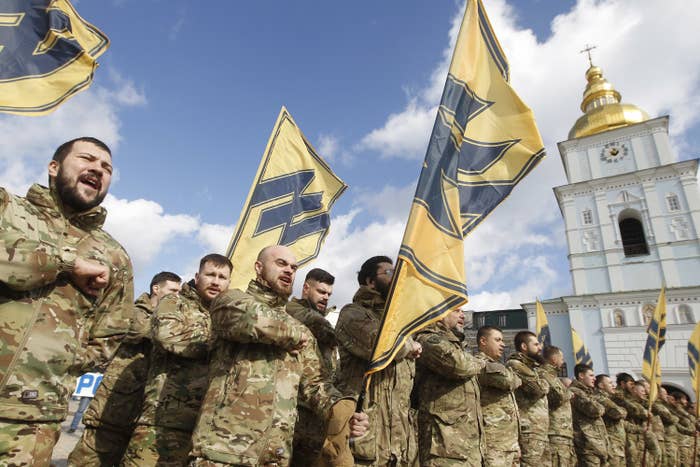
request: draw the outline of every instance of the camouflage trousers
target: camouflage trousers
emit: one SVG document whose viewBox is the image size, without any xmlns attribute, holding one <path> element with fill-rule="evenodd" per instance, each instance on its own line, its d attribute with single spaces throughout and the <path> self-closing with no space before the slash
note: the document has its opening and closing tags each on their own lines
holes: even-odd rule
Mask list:
<svg viewBox="0 0 700 467">
<path fill-rule="evenodd" d="M 538 437 L 521 434 L 519 440 L 520 441 L 521 457 L 520 462 L 522 466 L 533 466 L 540 467 L 542 463 L 548 441 L 538 436 Z"/>
<path fill-rule="evenodd" d="M 607 466 L 606 458 L 587 450 L 577 450 L 576 454 L 578 462 L 578 466 L 582 467 L 586 467 Z"/>
<path fill-rule="evenodd" d="M 68 467 L 89 467 L 114 466 L 118 465 L 124 455 L 131 436 L 132 430 L 112 430 L 104 426 L 98 427 L 86 426 L 80 439 L 68 457 Z"/>
<path fill-rule="evenodd" d="M 665 444 L 664 465 L 668 467 L 676 466 L 680 464 L 679 455 L 677 441 L 672 441 L 667 439 Z"/>
<path fill-rule="evenodd" d="M 29 423 L 6 420 L 0 420 L 0 466 L 25 467 L 50 467 L 53 449 L 60 436 L 60 422 Z"/>
<path fill-rule="evenodd" d="M 146 425 L 136 425 L 122 462 L 123 467 L 147 467 L 151 466 L 166 467 L 183 467 L 188 465 L 189 452 L 192 448 L 192 433 L 175 429 Z"/>
<path fill-rule="evenodd" d="M 566 437 L 554 435 L 549 435 L 549 443 L 547 443 L 541 464 L 545 467 L 572 467 L 576 465 L 576 455 L 575 453 L 572 439 Z"/>
<path fill-rule="evenodd" d="M 519 451 L 501 451 L 496 449 L 488 448 L 484 451 L 483 464 L 486 467 L 516 467 L 520 465 L 519 458 L 520 460 L 520 455 Z"/>
<path fill-rule="evenodd" d="M 693 445 L 688 445 L 686 444 L 679 447 L 679 465 L 682 467 L 689 467 L 693 466 Z"/>
<path fill-rule="evenodd" d="M 644 435 L 637 433 L 628 433 L 627 438 L 625 451 L 626 463 L 628 467 L 639 467 L 642 463 L 642 458 L 644 451 Z"/>
</svg>

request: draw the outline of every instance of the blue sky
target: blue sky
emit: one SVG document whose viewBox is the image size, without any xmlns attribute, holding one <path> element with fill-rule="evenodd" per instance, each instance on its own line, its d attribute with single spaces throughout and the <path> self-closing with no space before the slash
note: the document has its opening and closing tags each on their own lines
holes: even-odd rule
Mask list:
<svg viewBox="0 0 700 467">
<path fill-rule="evenodd" d="M 330 234 L 315 266 L 324 267 L 337 275 L 335 305 L 349 301 L 356 287 L 354 273 L 365 258 L 375 254 L 396 255 L 440 95 L 462 6 L 460 2 L 402 0 L 339 2 L 206 2 L 176 0 L 83 0 L 73 3 L 81 15 L 108 35 L 112 46 L 101 58 L 93 86 L 47 117 L 0 116 L 0 185 L 21 194 L 31 182 L 46 180 L 45 166 L 55 146 L 82 133 L 101 137 L 114 147 L 114 162 L 118 172 L 106 204 L 110 211 L 107 229 L 126 246 L 134 261 L 137 293 L 144 291 L 152 274 L 166 268 L 192 278 L 199 256 L 226 247 L 280 107 L 285 104 L 306 136 L 350 188 L 335 206 Z M 598 44 L 593 57 L 627 102 L 638 104 L 653 116 L 671 113 L 672 140 L 681 160 L 697 156 L 700 97 L 700 39 L 694 29 L 700 18 L 700 7 L 681 1 L 621 0 L 611 1 L 485 0 L 487 11 L 510 62 L 514 87 L 535 112 L 549 156 L 466 242 L 470 308 L 481 310 L 516 306 L 537 296 L 545 298 L 571 293 L 563 225 L 551 188 L 566 183 L 555 143 L 564 140 L 578 115 L 587 61 L 578 51 L 587 43 Z"/>
</svg>

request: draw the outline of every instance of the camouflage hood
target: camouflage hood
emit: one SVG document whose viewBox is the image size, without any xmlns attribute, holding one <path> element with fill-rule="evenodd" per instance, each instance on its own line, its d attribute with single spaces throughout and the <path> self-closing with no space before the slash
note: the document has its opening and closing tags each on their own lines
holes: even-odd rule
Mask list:
<svg viewBox="0 0 700 467">
<path fill-rule="evenodd" d="M 33 184 L 27 192 L 26 199 L 38 206 L 55 211 L 67 219 L 70 223 L 79 227 L 84 230 L 88 231 L 101 228 L 105 222 L 107 213 L 103 207 L 98 206 L 87 211 L 72 213 L 69 216 L 54 189 L 50 189 L 44 186 L 37 184 Z"/>
<path fill-rule="evenodd" d="M 385 305 L 385 300 L 378 291 L 367 286 L 360 286 L 353 298 L 353 303 L 367 309 L 369 309 L 379 316 L 383 316 Z"/>
<path fill-rule="evenodd" d="M 261 284 L 255 280 L 251 280 L 246 291 L 249 294 L 256 298 L 255 299 L 272 308 L 274 308 L 286 305 L 288 301 L 287 297 L 280 296 L 270 288 Z"/>
</svg>

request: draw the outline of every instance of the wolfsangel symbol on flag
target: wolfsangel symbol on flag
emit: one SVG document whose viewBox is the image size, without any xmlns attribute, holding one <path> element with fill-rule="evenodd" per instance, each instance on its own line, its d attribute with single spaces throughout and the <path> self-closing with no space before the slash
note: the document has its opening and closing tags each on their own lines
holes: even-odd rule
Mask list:
<svg viewBox="0 0 700 467">
<path fill-rule="evenodd" d="M 284 245 L 290 247 L 295 255 L 300 266 L 316 258 L 330 227 L 330 209 L 347 187 L 343 181 L 335 175 L 306 139 L 286 109 L 282 107 L 227 251 L 227 255 L 236 266 L 232 272 L 230 288 L 246 290 L 249 281 L 255 277 L 254 263 L 260 250 L 269 245 Z"/>
<path fill-rule="evenodd" d="M 571 328 L 572 340 L 572 346 L 575 360 L 575 364 L 584 364 L 593 367 L 593 361 L 582 338 L 578 334 L 573 328 Z"/>
<path fill-rule="evenodd" d="M 97 66 L 96 59 L 106 51 L 110 41 L 101 31 L 81 18 L 68 0 L 5 0 L 0 3 L 0 112 L 27 115 L 43 115 L 50 112 L 67 99 L 88 87 L 92 81 L 94 71 Z"/>
<path fill-rule="evenodd" d="M 532 112 L 520 99 L 510 85 L 508 64 L 480 0 L 468 0 L 427 152 L 410 212 L 381 326 L 367 370 L 365 386 L 369 385 L 369 375 L 386 367 L 392 360 L 410 335 L 441 319 L 448 313 L 466 303 L 467 295 L 464 258 L 464 239 L 497 206 L 508 196 L 516 184 L 531 171 L 544 156 L 545 152 Z"/>
<path fill-rule="evenodd" d="M 650 409 L 658 394 L 658 386 L 661 381 L 661 367 L 659 357 L 659 353 L 665 343 L 666 327 L 666 309 L 665 286 L 662 286 L 658 299 L 654 314 L 647 328 L 647 340 L 644 349 L 642 367 L 642 376 L 649 382 L 650 388 L 648 398 Z"/>
<path fill-rule="evenodd" d="M 536 332 L 537 338 L 540 343 L 544 347 L 551 346 L 551 335 L 550 330 L 546 316 L 543 306 L 538 298 L 536 301 Z"/>
</svg>

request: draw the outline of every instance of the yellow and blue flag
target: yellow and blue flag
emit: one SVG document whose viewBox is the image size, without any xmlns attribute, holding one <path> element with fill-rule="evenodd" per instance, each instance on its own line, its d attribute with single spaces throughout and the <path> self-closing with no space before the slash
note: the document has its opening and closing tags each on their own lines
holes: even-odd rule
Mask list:
<svg viewBox="0 0 700 467">
<path fill-rule="evenodd" d="M 695 327 L 693 332 L 689 340 L 687 353 L 688 357 L 689 368 L 692 385 L 696 396 L 696 401 L 700 401 L 700 373 L 698 365 L 700 361 L 700 322 Z M 696 404 L 696 417 L 700 417 L 700 404 Z"/>
<path fill-rule="evenodd" d="M 255 277 L 254 263 L 260 250 L 268 245 L 286 245 L 292 249 L 300 265 L 307 263 L 317 256 L 330 227 L 330 208 L 347 187 L 343 181 L 335 175 L 303 135 L 286 108 L 282 107 L 241 214 L 228 249 L 227 254 L 235 266 L 232 274 L 230 287 L 245 290 L 249 281 Z"/>
<path fill-rule="evenodd" d="M 463 239 L 499 204 L 506 198 L 517 183 L 534 168 L 544 155 L 543 144 L 531 110 L 522 102 L 510 85 L 508 64 L 480 0 L 468 0 L 437 115 L 408 219 L 382 324 L 368 370 L 368 375 L 388 365 L 409 335 L 438 320 L 467 302 Z"/>
<path fill-rule="evenodd" d="M 551 346 L 551 335 L 545 311 L 540 301 L 536 299 L 536 333 L 538 341 L 545 347 Z"/>
<path fill-rule="evenodd" d="M 90 85 L 97 64 L 96 59 L 106 51 L 110 41 L 101 31 L 84 20 L 76 11 L 68 0 L 5 0 L 0 3 L 0 111 L 14 114 L 33 115 L 42 115 L 50 112 L 67 99 Z"/>
<path fill-rule="evenodd" d="M 593 361 L 583 341 L 576 331 L 571 327 L 572 341 L 572 345 L 575 362 L 575 364 L 584 364 L 593 367 Z"/>
<path fill-rule="evenodd" d="M 659 358 L 659 352 L 665 343 L 666 327 L 666 310 L 665 287 L 662 287 L 659 296 L 655 311 L 647 329 L 647 335 L 648 335 L 643 354 L 642 375 L 649 383 L 650 387 L 649 398 L 649 406 L 651 407 L 658 394 L 658 386 L 661 382 L 661 368 Z"/>
</svg>

